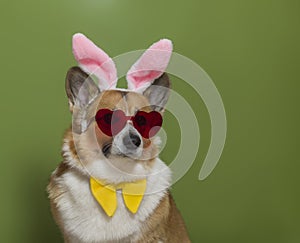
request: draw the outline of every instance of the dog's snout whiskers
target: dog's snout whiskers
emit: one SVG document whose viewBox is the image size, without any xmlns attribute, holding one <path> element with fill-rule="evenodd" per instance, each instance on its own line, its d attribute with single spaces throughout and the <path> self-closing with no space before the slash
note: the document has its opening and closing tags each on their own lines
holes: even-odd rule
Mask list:
<svg viewBox="0 0 300 243">
<path fill-rule="evenodd" d="M 102 151 L 105 156 L 107 157 L 109 155 L 111 148 L 112 144 L 111 143 L 107 143 L 109 144 L 105 144 L 102 148 Z"/>
</svg>

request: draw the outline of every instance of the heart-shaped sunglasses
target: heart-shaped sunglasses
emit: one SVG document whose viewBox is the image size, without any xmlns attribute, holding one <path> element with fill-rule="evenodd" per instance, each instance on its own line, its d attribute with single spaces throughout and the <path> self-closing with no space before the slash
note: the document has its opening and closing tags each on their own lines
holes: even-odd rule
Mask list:
<svg viewBox="0 0 300 243">
<path fill-rule="evenodd" d="M 142 111 L 138 111 L 134 116 L 126 116 L 122 110 L 115 110 L 113 111 L 109 109 L 100 109 L 96 114 L 95 119 L 99 128 L 102 132 L 108 136 L 112 136 L 118 134 L 125 126 L 128 120 L 132 121 L 133 125 L 143 137 L 147 139 L 154 136 L 161 128 L 163 119 L 160 113 L 155 111 L 147 112 Z"/>
</svg>

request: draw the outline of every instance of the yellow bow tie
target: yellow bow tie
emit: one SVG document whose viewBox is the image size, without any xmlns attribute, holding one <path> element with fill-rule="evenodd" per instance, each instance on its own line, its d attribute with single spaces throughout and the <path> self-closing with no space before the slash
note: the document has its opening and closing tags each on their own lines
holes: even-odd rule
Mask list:
<svg viewBox="0 0 300 243">
<path fill-rule="evenodd" d="M 141 180 L 130 183 L 121 183 L 116 185 L 112 185 L 106 184 L 95 179 L 91 177 L 90 180 L 90 185 L 92 193 L 95 198 L 100 205 L 108 216 L 113 216 L 116 210 L 117 206 L 117 199 L 116 190 L 122 189 L 122 193 L 125 205 L 132 213 L 136 213 L 142 200 L 144 194 L 146 189 L 146 179 Z"/>
</svg>

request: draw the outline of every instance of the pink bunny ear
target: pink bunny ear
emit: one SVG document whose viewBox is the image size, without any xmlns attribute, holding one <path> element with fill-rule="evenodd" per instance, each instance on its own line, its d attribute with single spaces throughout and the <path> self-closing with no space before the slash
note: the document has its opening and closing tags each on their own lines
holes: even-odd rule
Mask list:
<svg viewBox="0 0 300 243">
<path fill-rule="evenodd" d="M 102 50 L 94 44 L 94 43 L 81 33 L 78 33 L 73 36 L 73 53 L 75 58 L 78 62 L 80 66 L 83 70 L 89 74 L 94 74 L 98 78 L 100 90 L 104 90 L 110 89 L 116 87 L 117 79 L 117 73 L 115 65 L 112 59 Z"/>
<path fill-rule="evenodd" d="M 143 54 L 136 63 L 132 66 L 128 72 L 126 77 L 127 79 L 128 89 L 133 90 L 139 92 L 143 92 L 147 87 L 151 85 L 152 82 L 163 74 L 166 69 L 171 57 L 172 51 L 172 42 L 167 39 L 162 39 L 149 47 Z"/>
</svg>

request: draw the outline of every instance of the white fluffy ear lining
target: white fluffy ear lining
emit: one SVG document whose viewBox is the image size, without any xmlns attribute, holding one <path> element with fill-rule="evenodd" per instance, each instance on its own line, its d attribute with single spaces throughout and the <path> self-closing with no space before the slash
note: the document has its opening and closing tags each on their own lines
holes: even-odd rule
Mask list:
<svg viewBox="0 0 300 243">
<path fill-rule="evenodd" d="M 172 52 L 173 47 L 171 41 L 167 39 L 162 39 L 149 47 L 138 60 L 130 69 L 127 74 L 126 78 L 127 78 L 128 89 L 131 90 L 142 93 L 146 88 L 150 86 L 153 81 L 161 76 L 165 71 L 170 60 Z"/>
<path fill-rule="evenodd" d="M 75 58 L 78 62 L 81 68 L 90 75 L 93 74 L 98 78 L 100 90 L 104 90 L 111 89 L 116 87 L 117 79 L 117 73 L 115 65 L 112 59 L 101 49 L 94 44 L 94 43 L 81 33 L 78 33 L 73 36 L 73 53 Z"/>
</svg>

